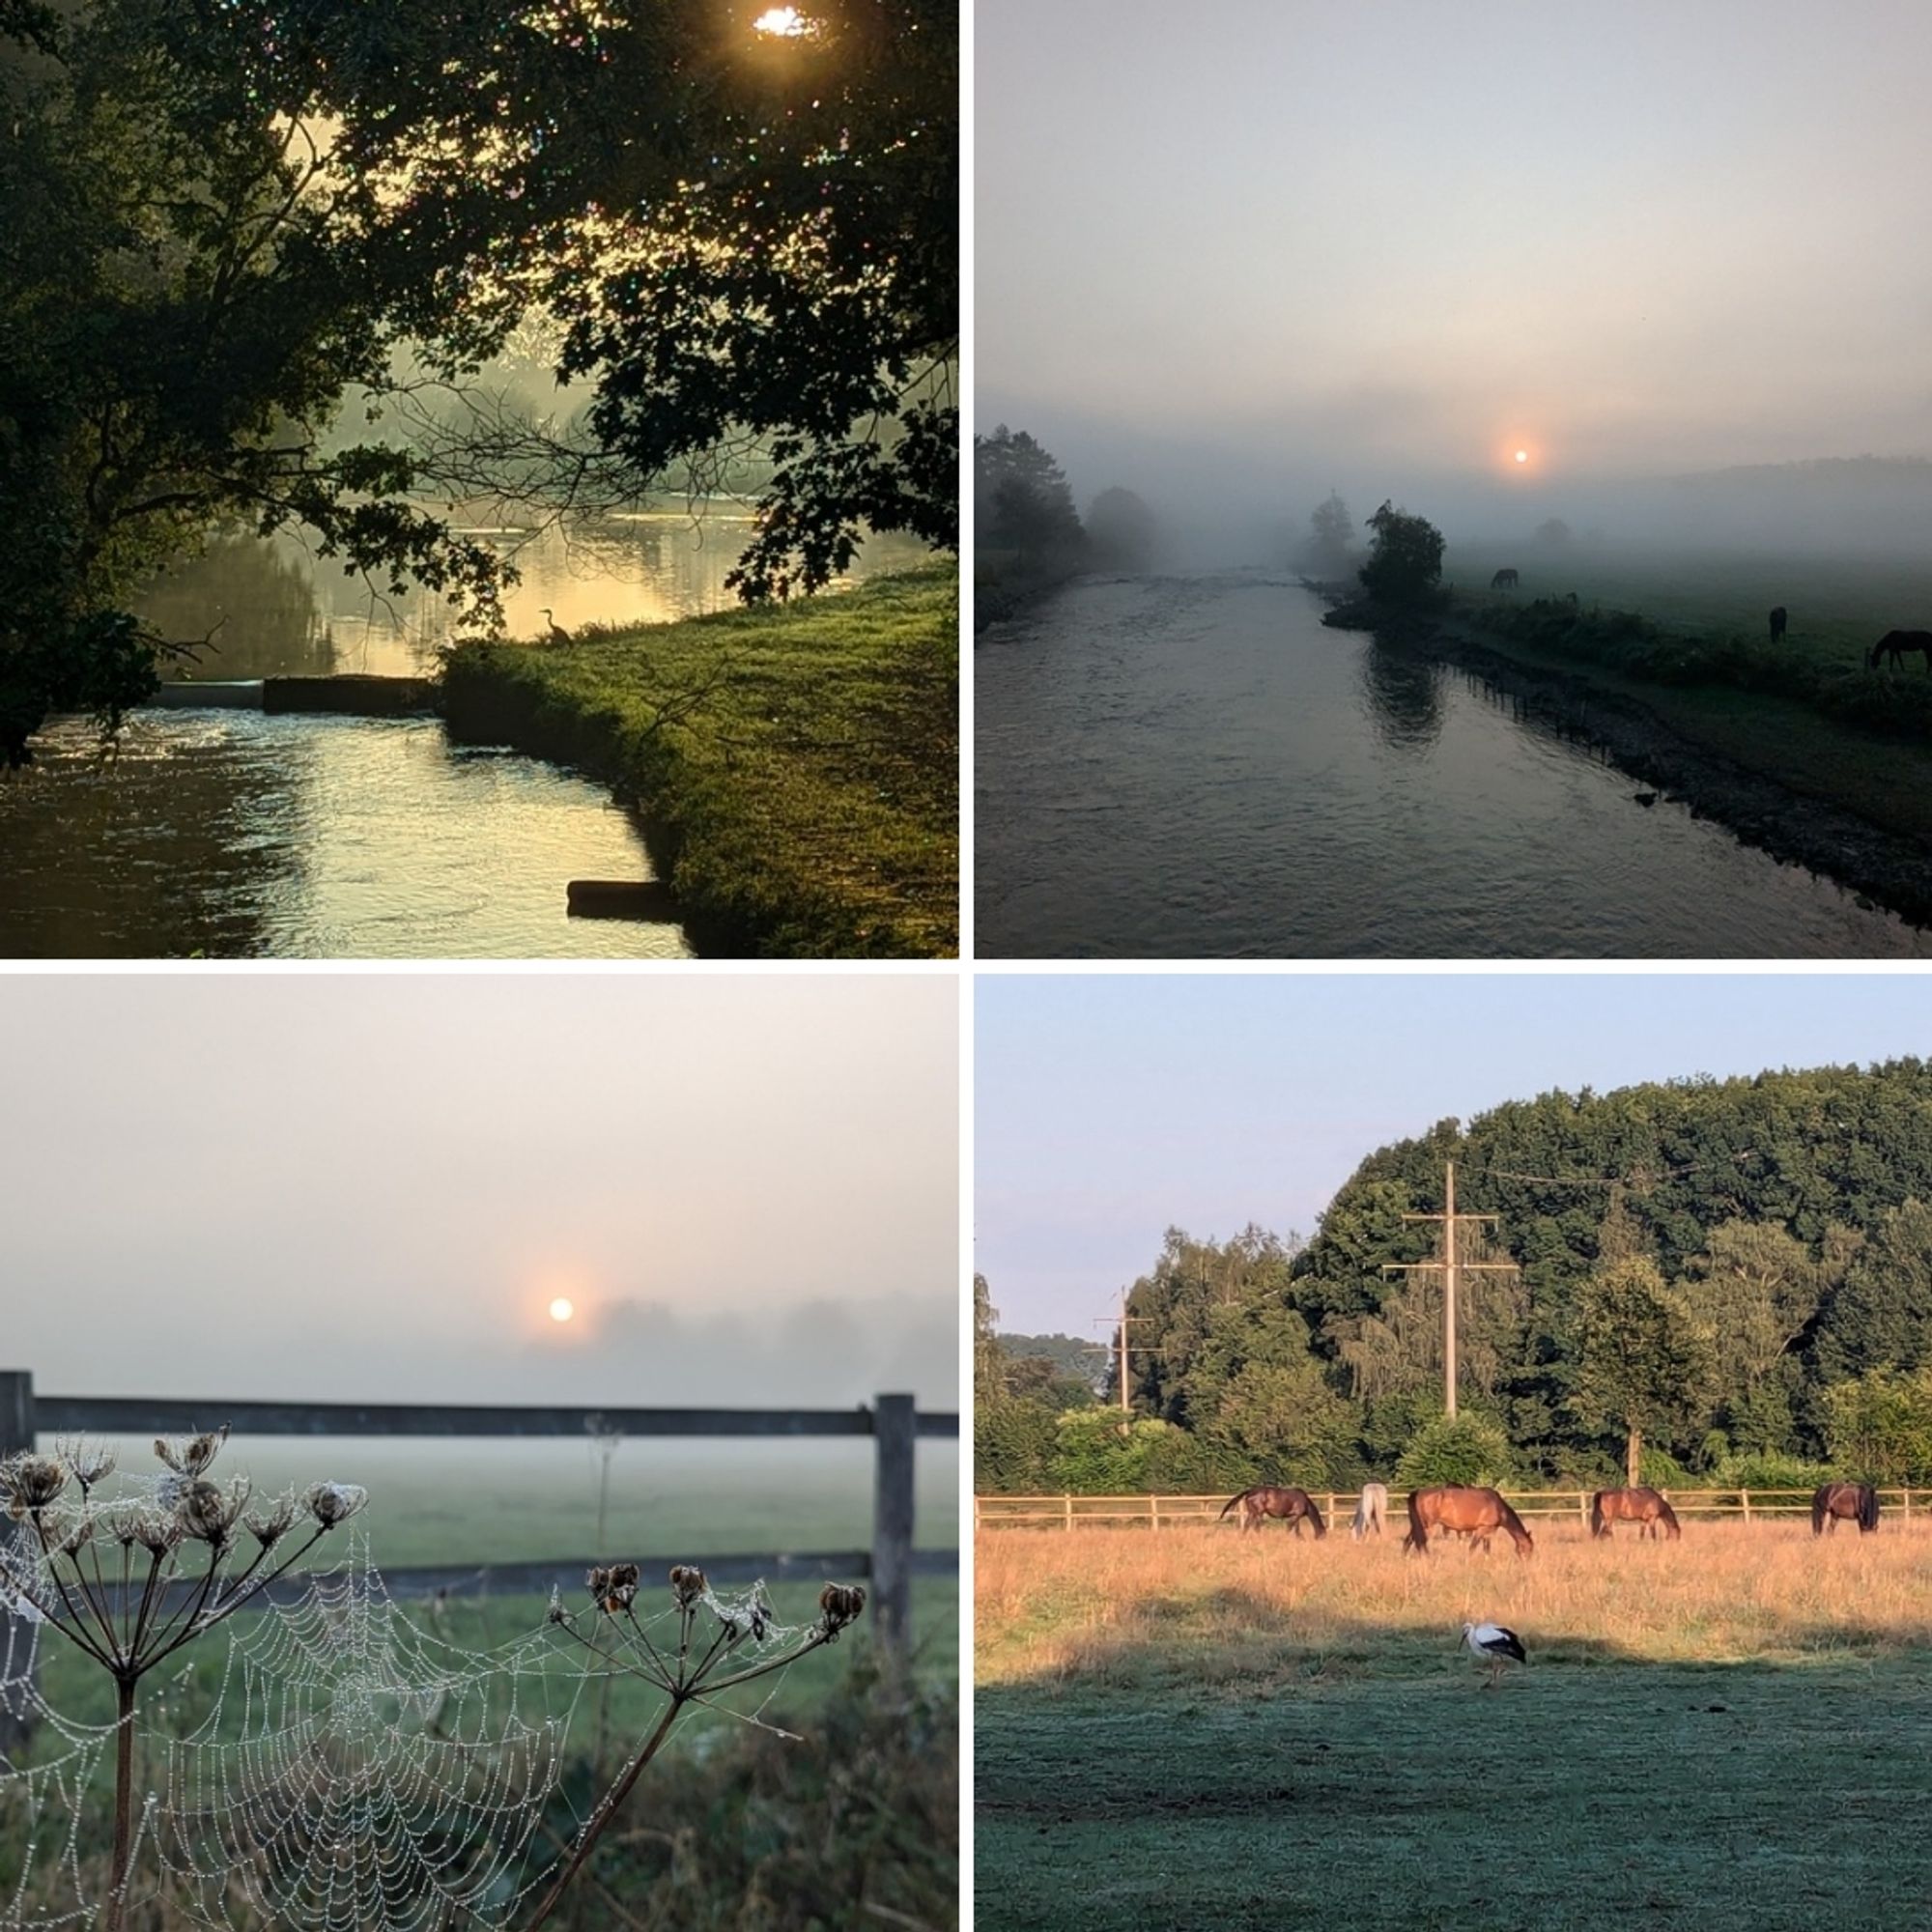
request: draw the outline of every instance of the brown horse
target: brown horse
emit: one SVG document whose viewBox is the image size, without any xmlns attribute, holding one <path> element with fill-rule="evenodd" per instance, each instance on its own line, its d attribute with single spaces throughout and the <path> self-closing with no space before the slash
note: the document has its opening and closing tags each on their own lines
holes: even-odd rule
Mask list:
<svg viewBox="0 0 1932 1932">
<path fill-rule="evenodd" d="M 1518 1515 L 1496 1490 L 1486 1488 L 1444 1486 L 1412 1492 L 1407 1502 L 1410 1526 L 1404 1548 L 1426 1552 L 1429 1530 L 1471 1534 L 1476 1546 L 1487 1552 L 1492 1536 L 1499 1527 L 1510 1536 L 1519 1554 L 1526 1556 L 1534 1550 L 1533 1539 Z"/>
<path fill-rule="evenodd" d="M 1776 643 L 1783 638 L 1787 630 L 1788 618 L 1785 607 L 1776 607 L 1769 613 L 1769 626 L 1771 642 Z"/>
<path fill-rule="evenodd" d="M 1302 1520 L 1311 1521 L 1318 1539 L 1326 1536 L 1326 1525 L 1318 1506 L 1304 1490 L 1292 1487 L 1263 1487 L 1250 1490 L 1231 1499 L 1224 1507 L 1218 1520 L 1225 1520 L 1229 1512 L 1237 1506 L 1241 1509 L 1240 1529 L 1260 1532 L 1268 1518 L 1282 1519 L 1292 1526 L 1299 1537 Z"/>
<path fill-rule="evenodd" d="M 1812 1517 L 1814 1536 L 1835 1529 L 1837 1520 L 1856 1520 L 1861 1534 L 1876 1530 L 1879 1518 L 1879 1503 L 1876 1490 L 1869 1484 L 1838 1482 L 1822 1485 L 1813 1494 Z"/>
<path fill-rule="evenodd" d="M 1520 582 L 1520 573 L 1516 568 L 1500 568 L 1493 574 L 1490 587 L 1493 590 L 1504 588 L 1518 588 Z"/>
<path fill-rule="evenodd" d="M 1928 672 L 1932 672 L 1932 632 L 1893 630 L 1881 639 L 1871 649 L 1868 659 L 1868 668 L 1878 668 L 1882 655 L 1889 658 L 1890 669 L 1900 669 L 1904 656 L 1923 652 Z"/>
<path fill-rule="evenodd" d="M 1656 1489 L 1647 1487 L 1600 1491 L 1592 1498 L 1590 1521 L 1592 1538 L 1609 1538 L 1615 1521 L 1629 1521 L 1640 1524 L 1647 1536 L 1656 1537 L 1660 1530 L 1671 1541 L 1681 1538 L 1681 1526 L 1669 1503 Z"/>
</svg>

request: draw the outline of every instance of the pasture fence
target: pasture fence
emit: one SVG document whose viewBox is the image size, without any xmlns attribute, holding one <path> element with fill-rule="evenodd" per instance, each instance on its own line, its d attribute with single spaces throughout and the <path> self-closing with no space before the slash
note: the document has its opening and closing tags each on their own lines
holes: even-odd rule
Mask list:
<svg viewBox="0 0 1932 1932">
<path fill-rule="evenodd" d="M 903 1658 L 910 1640 L 910 1584 L 913 1575 L 957 1575 L 957 1549 L 915 1549 L 915 1449 L 918 1438 L 958 1438 L 957 1412 L 919 1411 L 912 1394 L 879 1394 L 871 1405 L 846 1409 L 686 1408 L 593 1408 L 574 1406 L 261 1402 L 48 1395 L 37 1391 L 31 1371 L 0 1370 L 0 1457 L 36 1446 L 39 1439 L 79 1435 L 185 1435 L 226 1423 L 237 1435 L 545 1438 L 640 1437 L 871 1437 L 874 1447 L 872 1537 L 869 1550 L 701 1555 L 684 1550 L 640 1553 L 638 1560 L 648 1567 L 694 1559 L 719 1581 L 865 1577 L 868 1583 L 874 1627 L 883 1649 Z M 549 1562 L 384 1569 L 385 1585 L 396 1596 L 469 1595 L 582 1590 L 585 1569 L 627 1550 Z M 264 1593 L 265 1604 L 300 1587 L 298 1572 L 281 1591 Z M 4 1617 L 0 1614 L 0 1667 L 9 1654 Z"/>
<path fill-rule="evenodd" d="M 1098 1495 L 1065 1493 L 1054 1495 L 975 1495 L 974 1529 L 1071 1530 L 1079 1526 L 1165 1529 L 1220 1525 L 1228 1495 Z M 1736 1518 L 1746 1520 L 1810 1517 L 1812 1490 L 1657 1488 L 1680 1518 Z M 1525 1521 L 1576 1520 L 1587 1527 L 1593 1490 L 1504 1490 L 1500 1492 Z M 1881 1511 L 1899 1513 L 1905 1520 L 1932 1518 L 1932 1488 L 1879 1488 Z M 1359 1491 L 1308 1491 L 1331 1528 L 1348 1525 L 1359 1500 Z M 1406 1527 L 1406 1492 L 1391 1489 L 1388 1514 L 1393 1526 Z M 1240 1513 L 1231 1509 L 1224 1526 L 1239 1528 Z"/>
</svg>

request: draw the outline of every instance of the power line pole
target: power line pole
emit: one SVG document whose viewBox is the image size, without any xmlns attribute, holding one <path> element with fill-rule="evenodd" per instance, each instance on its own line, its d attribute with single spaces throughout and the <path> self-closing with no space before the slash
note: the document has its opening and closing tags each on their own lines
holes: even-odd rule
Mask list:
<svg viewBox="0 0 1932 1932">
<path fill-rule="evenodd" d="M 1462 1271 L 1516 1272 L 1516 1264 L 1462 1261 L 1457 1233 L 1462 1224 L 1496 1221 L 1497 1215 L 1457 1213 L 1455 1191 L 1455 1163 L 1445 1163 L 1445 1208 L 1441 1214 L 1404 1214 L 1404 1221 L 1440 1223 L 1444 1231 L 1442 1255 L 1432 1261 L 1406 1264 L 1382 1264 L 1385 1272 L 1440 1271 L 1444 1277 L 1444 1342 L 1445 1413 L 1452 1418 L 1457 1414 L 1457 1318 L 1459 1276 Z"/>
<path fill-rule="evenodd" d="M 1094 1324 L 1114 1328 L 1118 1330 L 1120 1360 L 1120 1407 L 1123 1414 L 1130 1413 L 1128 1386 L 1128 1357 L 1131 1352 L 1155 1352 L 1151 1346 L 1130 1350 L 1127 1333 L 1129 1325 L 1147 1325 L 1153 1318 L 1132 1318 L 1127 1315 L 1128 1290 L 1124 1287 L 1120 1291 L 1121 1308 L 1118 1317 L 1096 1318 Z"/>
</svg>

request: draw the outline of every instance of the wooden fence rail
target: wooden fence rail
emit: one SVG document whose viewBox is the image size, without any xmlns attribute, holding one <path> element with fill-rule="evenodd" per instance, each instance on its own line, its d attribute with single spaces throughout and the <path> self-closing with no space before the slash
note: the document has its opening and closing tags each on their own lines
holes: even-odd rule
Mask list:
<svg viewBox="0 0 1932 1932">
<path fill-rule="evenodd" d="M 910 1577 L 956 1567 L 955 1552 L 914 1550 L 914 1451 L 918 1437 L 957 1438 L 960 1420 L 955 1412 L 918 1412 L 912 1394 L 882 1394 L 868 1406 L 841 1409 L 648 1408 L 265 1402 L 46 1395 L 37 1391 L 30 1371 L 0 1371 L 0 1456 L 35 1446 L 37 1439 L 88 1433 L 107 1435 L 187 1433 L 226 1423 L 239 1435 L 534 1438 L 620 1436 L 806 1437 L 870 1436 L 874 1443 L 874 1514 L 871 1550 L 853 1556 L 843 1575 L 867 1575 L 879 1640 L 902 1653 L 909 1637 Z M 515 1564 L 505 1569 L 386 1573 L 399 1589 L 440 1575 L 437 1587 L 455 1587 L 454 1579 L 489 1576 L 500 1580 L 540 1567 Z M 777 1556 L 768 1565 L 776 1575 L 801 1560 L 816 1573 L 831 1559 Z M 555 1568 L 582 1574 L 587 1559 Z"/>
<path fill-rule="evenodd" d="M 1220 1517 L 1228 1496 L 1149 1495 L 1105 1496 L 1064 1493 L 1033 1496 L 975 1495 L 974 1530 L 1009 1528 L 1072 1530 L 1077 1527 L 1119 1526 L 1167 1529 L 1199 1525 L 1239 1527 L 1238 1511 Z M 1760 1518 L 1810 1516 L 1811 1490 L 1669 1489 L 1661 1491 L 1680 1517 L 1737 1517 L 1746 1521 Z M 1587 1525 L 1592 1491 L 1502 1491 L 1503 1495 L 1525 1520 L 1574 1520 Z M 1932 1514 L 1932 1489 L 1879 1489 L 1881 1508 L 1910 1518 Z M 1309 1492 L 1332 1528 L 1349 1524 L 1359 1499 L 1359 1492 Z M 1404 1492 L 1391 1491 L 1389 1515 L 1399 1522 L 1406 1521 Z"/>
</svg>

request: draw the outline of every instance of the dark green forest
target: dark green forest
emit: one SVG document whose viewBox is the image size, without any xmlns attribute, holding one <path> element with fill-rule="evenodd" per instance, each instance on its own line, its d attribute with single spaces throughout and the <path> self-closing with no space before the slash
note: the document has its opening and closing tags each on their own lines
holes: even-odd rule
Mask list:
<svg viewBox="0 0 1932 1932">
<path fill-rule="evenodd" d="M 1620 1479 L 1634 1465 L 1650 1481 L 1765 1487 L 1807 1484 L 1825 1469 L 1887 1483 L 1932 1481 L 1932 1063 L 1913 1061 L 1544 1094 L 1374 1151 L 1339 1189 L 1310 1240 L 1251 1226 L 1222 1239 L 1173 1230 L 1128 1295 L 1130 1424 L 1016 1359 L 997 1331 L 997 1283 L 979 1285 L 975 1452 L 980 1490 L 1213 1492 L 1266 1479 L 1343 1488 L 1367 1478 L 1579 1484 Z M 1496 1217 L 1463 1235 L 1461 1259 L 1515 1265 L 1464 1276 L 1459 1315 L 1458 1417 L 1444 1417 L 1441 1274 L 1384 1272 L 1439 1254 L 1440 1228 L 1401 1217 L 1440 1212 L 1449 1162 L 1455 1162 L 1459 1210 Z"/>
</svg>

